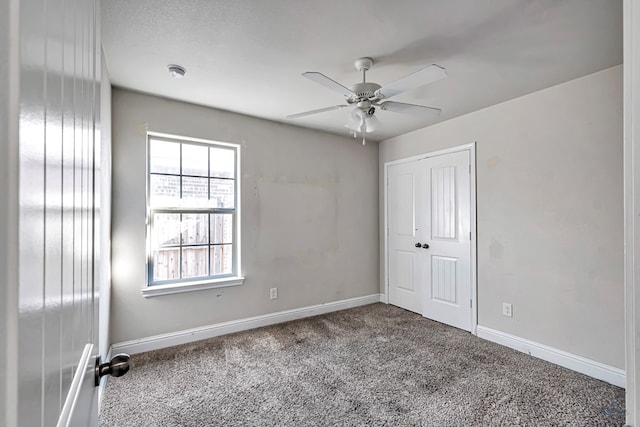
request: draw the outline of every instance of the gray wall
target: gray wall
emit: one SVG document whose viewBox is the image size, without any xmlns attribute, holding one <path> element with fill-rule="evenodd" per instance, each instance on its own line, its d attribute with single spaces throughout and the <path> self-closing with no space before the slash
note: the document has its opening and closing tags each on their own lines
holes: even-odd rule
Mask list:
<svg viewBox="0 0 640 427">
<path fill-rule="evenodd" d="M 385 162 L 449 147 L 477 141 L 478 319 L 478 324 L 537 342 L 619 368 L 624 368 L 623 210 L 622 135 L 622 67 L 618 66 L 380 143 L 380 174 Z M 513 303 L 513 318 L 504 317 L 501 313 L 502 302 Z M 381 289 L 384 289 L 385 272 L 381 270 Z"/>
<path fill-rule="evenodd" d="M 363 146 L 351 138 L 332 135 L 155 97 L 113 89 L 113 176 L 111 341 L 114 343 L 252 316 L 378 293 L 378 149 L 376 144 Z M 247 281 L 241 286 L 161 296 L 146 299 L 140 294 L 145 284 L 145 133 L 147 130 L 241 144 L 242 268 Z M 279 287 L 278 300 L 269 300 L 270 287 Z"/>
</svg>

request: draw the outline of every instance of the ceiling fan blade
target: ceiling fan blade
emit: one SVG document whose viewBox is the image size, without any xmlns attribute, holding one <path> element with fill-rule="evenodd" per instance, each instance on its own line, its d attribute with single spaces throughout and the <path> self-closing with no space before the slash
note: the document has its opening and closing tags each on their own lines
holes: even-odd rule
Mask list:
<svg viewBox="0 0 640 427">
<path fill-rule="evenodd" d="M 349 105 L 334 105 L 336 106 L 332 106 L 314 110 L 299 113 L 287 115 L 286 118 L 292 119 L 306 116 L 315 114 L 344 108 L 348 106 Z"/>
<path fill-rule="evenodd" d="M 401 93 L 436 81 L 448 77 L 445 69 L 435 64 L 433 64 L 406 76 L 394 82 L 384 86 L 377 91 L 381 98 L 389 98 Z"/>
<path fill-rule="evenodd" d="M 332 90 L 342 94 L 347 97 L 355 96 L 355 93 L 346 87 L 340 84 L 319 72 L 306 72 L 301 75 Z"/>
<path fill-rule="evenodd" d="M 422 117 L 431 117 L 435 118 L 441 113 L 441 109 L 430 107 L 405 103 L 390 101 L 386 101 L 379 105 L 382 110 L 395 112 L 400 113 L 404 113 Z"/>
</svg>

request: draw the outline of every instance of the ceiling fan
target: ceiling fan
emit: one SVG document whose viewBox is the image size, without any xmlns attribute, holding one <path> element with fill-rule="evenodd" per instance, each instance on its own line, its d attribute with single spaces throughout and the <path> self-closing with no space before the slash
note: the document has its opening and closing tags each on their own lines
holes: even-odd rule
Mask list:
<svg viewBox="0 0 640 427">
<path fill-rule="evenodd" d="M 362 72 L 362 82 L 355 84 L 348 88 L 319 72 L 304 72 L 303 76 L 332 90 L 341 94 L 345 97 L 346 104 L 337 105 L 289 115 L 285 117 L 292 119 L 348 107 L 352 105 L 356 107 L 349 113 L 346 126 L 355 138 L 359 132 L 362 136 L 364 146 L 366 133 L 375 131 L 382 125 L 375 115 L 376 109 L 393 112 L 410 114 L 422 117 L 437 117 L 440 113 L 441 109 L 424 106 L 385 100 L 404 92 L 447 77 L 445 69 L 435 64 L 425 67 L 394 82 L 383 86 L 373 82 L 366 82 L 366 73 L 373 64 L 373 59 L 366 57 L 355 60 L 355 69 Z"/>
</svg>

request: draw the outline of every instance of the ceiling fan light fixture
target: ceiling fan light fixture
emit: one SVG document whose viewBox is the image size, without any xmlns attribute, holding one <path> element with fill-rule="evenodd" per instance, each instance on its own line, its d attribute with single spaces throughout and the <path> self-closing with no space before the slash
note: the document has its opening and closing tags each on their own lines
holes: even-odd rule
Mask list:
<svg viewBox="0 0 640 427">
<path fill-rule="evenodd" d="M 370 115 L 365 118 L 366 130 L 366 132 L 369 133 L 374 132 L 382 127 L 382 125 L 380 121 L 376 116 Z"/>
<path fill-rule="evenodd" d="M 351 130 L 355 132 L 360 132 L 363 122 L 364 118 L 364 114 L 361 109 L 357 108 L 352 110 L 347 119 L 346 127 Z"/>
<path fill-rule="evenodd" d="M 183 78 L 186 72 L 185 68 L 179 65 L 173 64 L 169 64 L 167 67 L 171 77 L 178 79 Z"/>
<path fill-rule="evenodd" d="M 356 109 L 352 110 L 347 119 L 347 123 L 345 125 L 348 129 L 356 133 L 360 133 L 364 130 L 366 133 L 370 133 L 380 129 L 382 125 L 378 118 L 372 114 L 366 112 L 359 108 L 354 108 Z"/>
</svg>

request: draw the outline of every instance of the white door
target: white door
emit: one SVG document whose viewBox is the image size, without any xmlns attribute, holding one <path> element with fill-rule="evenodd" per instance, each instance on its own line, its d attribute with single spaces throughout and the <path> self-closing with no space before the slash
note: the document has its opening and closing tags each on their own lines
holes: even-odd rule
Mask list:
<svg viewBox="0 0 640 427">
<path fill-rule="evenodd" d="M 423 227 L 419 221 L 423 220 L 423 216 L 418 215 L 419 210 L 417 193 L 422 185 L 422 177 L 416 161 L 389 166 L 387 170 L 387 195 L 388 211 L 387 215 L 388 235 L 388 256 L 389 280 L 388 297 L 390 303 L 414 312 L 422 314 L 423 291 L 420 285 L 422 275 L 421 266 L 422 249 L 417 236 Z"/>
<path fill-rule="evenodd" d="M 443 323 L 470 331 L 472 326 L 471 207 L 470 152 L 466 150 L 388 166 L 388 177 L 387 201 L 389 302 Z"/>
<path fill-rule="evenodd" d="M 97 389 L 93 381 L 97 356 L 100 267 L 99 236 L 101 211 L 99 181 L 95 176 L 100 174 L 100 63 L 99 0 L 49 1 L 21 0 L 15 27 L 19 54 L 15 58 L 18 73 L 13 75 L 16 93 L 18 133 L 16 145 L 18 162 L 9 183 L 18 194 L 18 295 L 16 371 L 17 405 L 15 426 L 97 426 Z"/>
<path fill-rule="evenodd" d="M 419 214 L 424 216 L 425 227 L 419 235 L 428 248 L 422 251 L 423 272 L 421 287 L 425 289 L 423 297 L 423 316 L 446 324 L 470 331 L 472 318 L 471 268 L 471 251 L 470 204 L 471 200 L 470 175 L 470 155 L 469 150 L 455 153 L 433 157 L 419 161 L 425 174 L 425 184 L 422 188 L 423 209 Z"/>
</svg>

